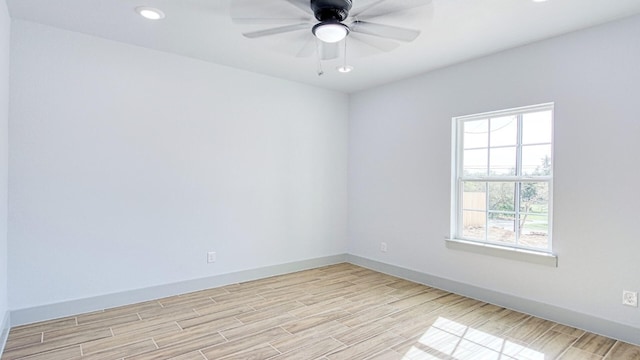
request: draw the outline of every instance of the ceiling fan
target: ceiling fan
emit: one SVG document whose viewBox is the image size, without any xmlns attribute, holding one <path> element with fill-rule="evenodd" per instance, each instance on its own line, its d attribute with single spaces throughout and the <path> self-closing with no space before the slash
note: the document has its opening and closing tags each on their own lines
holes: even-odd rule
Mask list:
<svg viewBox="0 0 640 360">
<path fill-rule="evenodd" d="M 420 30 L 379 23 L 380 18 L 398 14 L 431 3 L 430 0 L 272 0 L 231 0 L 231 16 L 234 23 L 241 25 L 254 26 L 253 30 L 242 32 L 244 36 L 251 39 L 262 38 L 276 35 L 298 33 L 303 35 L 295 38 L 302 42 L 296 56 L 301 57 L 310 56 L 318 48 L 319 59 L 328 60 L 337 58 L 339 53 L 338 43 L 348 37 L 350 41 L 361 43 L 380 51 L 389 51 L 394 49 L 402 42 L 411 42 L 419 36 Z"/>
</svg>

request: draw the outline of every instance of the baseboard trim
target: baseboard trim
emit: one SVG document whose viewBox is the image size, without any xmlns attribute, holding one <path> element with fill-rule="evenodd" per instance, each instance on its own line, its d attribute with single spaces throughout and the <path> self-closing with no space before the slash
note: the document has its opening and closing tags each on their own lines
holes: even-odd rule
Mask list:
<svg viewBox="0 0 640 360">
<path fill-rule="evenodd" d="M 638 328 L 552 305 L 526 299 L 460 282 L 350 254 L 336 255 L 270 266 L 158 286 L 95 297 L 9 311 L 5 314 L 2 324 L 0 342 L 0 354 L 6 342 L 10 327 L 69 316 L 171 296 L 216 287 L 300 271 L 345 262 L 444 290 L 577 328 L 640 346 L 640 328 Z"/>
<path fill-rule="evenodd" d="M 629 325 L 619 323 L 568 309 L 515 296 L 436 276 L 354 255 L 346 254 L 346 261 L 352 264 L 426 285 L 517 311 L 594 333 L 640 346 L 640 329 Z"/>
<path fill-rule="evenodd" d="M 10 321 L 11 327 L 59 318 L 126 305 L 182 294 L 195 291 L 263 278 L 310 269 L 323 266 L 345 262 L 345 254 L 336 255 L 299 261 L 224 274 L 135 290 L 82 299 L 63 302 L 11 311 Z"/>
<path fill-rule="evenodd" d="M 10 319 L 11 313 L 8 311 L 6 311 L 0 324 L 0 355 L 3 354 L 4 349 L 7 341 L 10 329 L 10 323 L 11 323 Z"/>
</svg>

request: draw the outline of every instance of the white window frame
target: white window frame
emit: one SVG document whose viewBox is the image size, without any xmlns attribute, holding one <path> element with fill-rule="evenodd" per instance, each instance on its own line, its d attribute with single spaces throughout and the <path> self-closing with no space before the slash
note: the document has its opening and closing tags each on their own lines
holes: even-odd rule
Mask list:
<svg viewBox="0 0 640 360">
<path fill-rule="evenodd" d="M 450 236 L 447 240 L 448 248 L 471 251 L 485 254 L 549 265 L 557 267 L 557 258 L 553 253 L 552 239 L 553 217 L 553 191 L 554 141 L 553 131 L 554 127 L 554 103 L 546 103 L 536 105 L 456 117 L 452 118 L 451 213 L 451 221 Z M 492 242 L 485 236 L 485 240 L 463 238 L 461 225 L 463 208 L 462 201 L 463 181 L 477 181 L 488 182 L 497 181 L 518 183 L 523 182 L 539 181 L 546 182 L 549 190 L 548 207 L 548 249 L 531 248 L 521 245 L 514 245 Z M 552 117 L 551 152 L 551 174 L 547 176 L 525 176 L 517 173 L 513 176 L 464 176 L 462 171 L 463 161 L 463 122 L 510 116 L 516 116 L 519 122 L 518 131 L 518 141 L 516 148 L 517 163 L 521 164 L 522 148 L 522 114 L 551 110 Z M 516 206 L 515 212 L 517 220 L 520 209 Z M 519 191 L 516 191 L 515 200 L 518 204 Z M 489 208 L 484 211 L 489 214 Z"/>
</svg>

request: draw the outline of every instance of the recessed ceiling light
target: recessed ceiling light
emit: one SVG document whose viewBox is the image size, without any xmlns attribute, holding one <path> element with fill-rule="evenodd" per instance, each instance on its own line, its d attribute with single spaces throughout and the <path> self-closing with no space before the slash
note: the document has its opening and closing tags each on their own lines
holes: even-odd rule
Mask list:
<svg viewBox="0 0 640 360">
<path fill-rule="evenodd" d="M 343 73 L 347 73 L 351 72 L 354 68 L 353 66 L 347 65 L 342 65 L 344 66 L 339 66 L 336 68 L 338 72 Z"/>
<path fill-rule="evenodd" d="M 540 3 L 545 2 L 548 0 L 532 0 L 533 2 Z"/>
<path fill-rule="evenodd" d="M 147 19 L 154 20 L 159 20 L 165 18 L 165 14 L 160 10 L 155 8 L 143 6 L 141 6 L 136 8 L 136 12 L 140 13 L 139 14 Z"/>
</svg>

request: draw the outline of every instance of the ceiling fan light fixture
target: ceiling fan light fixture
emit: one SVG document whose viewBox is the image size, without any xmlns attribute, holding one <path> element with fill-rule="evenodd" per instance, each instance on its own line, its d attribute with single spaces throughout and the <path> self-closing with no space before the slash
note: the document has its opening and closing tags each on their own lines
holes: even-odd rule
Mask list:
<svg viewBox="0 0 640 360">
<path fill-rule="evenodd" d="M 345 25 L 339 22 L 322 22 L 315 25 L 312 29 L 313 34 L 320 40 L 324 42 L 330 43 L 334 43 L 343 40 L 347 36 L 349 32 L 349 28 Z"/>
<path fill-rule="evenodd" d="M 141 15 L 143 17 L 150 20 L 160 20 L 165 18 L 165 13 L 160 10 L 155 8 L 143 6 L 140 6 L 135 9 L 137 13 Z"/>
<path fill-rule="evenodd" d="M 341 65 L 343 66 L 339 66 L 336 68 L 338 72 L 343 73 L 348 73 L 352 71 L 353 71 L 354 67 L 350 65 Z"/>
</svg>

